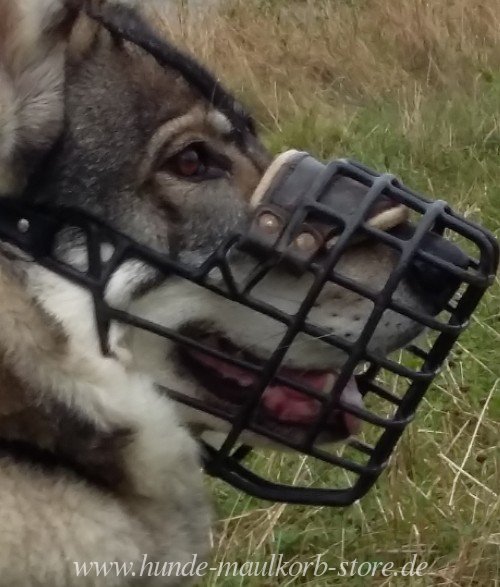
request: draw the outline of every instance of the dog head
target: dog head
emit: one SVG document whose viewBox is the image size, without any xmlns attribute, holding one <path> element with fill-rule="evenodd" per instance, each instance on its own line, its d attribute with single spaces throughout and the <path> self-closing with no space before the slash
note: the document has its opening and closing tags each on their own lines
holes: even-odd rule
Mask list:
<svg viewBox="0 0 500 587">
<path fill-rule="evenodd" d="M 228 235 L 249 223 L 252 211 L 251 198 L 271 160 L 256 134 L 252 118 L 197 62 L 178 53 L 128 7 L 110 3 L 96 3 L 100 18 L 89 18 L 78 3 L 65 3 L 52 0 L 0 0 L 0 16 L 6 27 L 6 47 L 20 46 L 18 53 L 2 53 L 0 75 L 6 82 L 0 95 L 1 112 L 0 151 L 4 168 L 14 177 L 26 178 L 25 198 L 81 208 L 146 245 L 192 266 L 201 263 Z M 189 337 L 259 364 L 275 350 L 285 332 L 282 324 L 182 279 L 162 276 L 142 266 L 131 263 L 116 272 L 106 296 L 115 305 L 132 307 L 133 312 Z M 160 384 L 219 407 L 230 416 L 244 400 L 254 381 L 251 373 L 217 359 L 180 349 L 176 344 L 137 330 L 124 337 L 132 349 L 134 368 L 150 372 Z M 346 359 L 344 352 L 303 333 L 288 348 L 281 374 L 327 393 Z M 373 302 L 332 283 L 323 290 L 307 320 L 348 341 L 357 340 L 372 311 Z M 294 436 L 318 416 L 318 404 L 283 384 L 265 389 L 257 419 L 284 434 Z M 381 291 L 397 262 L 396 253 L 387 246 L 365 239 L 343 255 L 336 269 L 351 280 L 374 291 Z M 310 287 L 311 277 L 276 268 L 260 283 L 255 293 L 263 302 L 292 315 Z M 387 309 L 369 344 L 370 351 L 382 356 L 409 343 L 422 329 L 415 321 Z M 89 331 L 97 353 L 99 347 L 90 315 L 83 321 L 81 303 L 61 303 L 61 280 L 41 302 L 62 321 L 70 336 Z M 135 45 L 115 36 L 99 23 L 110 15 L 123 26 L 140 27 L 169 57 L 169 65 L 161 67 L 156 59 Z M 413 309 L 432 313 L 433 294 L 402 280 L 393 299 Z M 324 438 L 337 440 L 358 431 L 358 419 L 338 411 L 329 422 Z M 183 412 L 188 422 L 214 428 L 224 426 L 220 420 L 188 408 Z M 77 260 L 82 247 L 78 237 L 69 233 L 61 244 L 62 254 Z M 362 397 L 352 379 L 342 393 L 343 401 L 360 407 Z M 233 266 L 236 276 L 248 274 L 248 260 L 236 255 Z M 26 19 L 35 19 L 31 36 L 24 39 Z M 114 334 L 117 355 L 123 331 Z M 72 292 L 78 301 L 85 294 Z M 346 184 L 347 193 L 355 187 Z"/>
</svg>

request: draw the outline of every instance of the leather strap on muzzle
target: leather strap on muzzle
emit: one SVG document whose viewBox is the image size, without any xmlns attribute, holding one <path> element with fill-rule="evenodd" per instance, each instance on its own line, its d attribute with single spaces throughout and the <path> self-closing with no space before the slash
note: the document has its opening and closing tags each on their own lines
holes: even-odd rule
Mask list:
<svg viewBox="0 0 500 587">
<path fill-rule="evenodd" d="M 279 254 L 286 254 L 287 258 L 299 269 L 324 250 L 334 245 L 349 218 L 358 214 L 361 205 L 368 191 L 366 186 L 348 177 L 335 176 L 326 186 L 322 185 L 326 166 L 307 153 L 295 151 L 289 151 L 276 158 L 267 171 L 252 198 L 251 203 L 256 213 L 248 237 L 252 245 L 257 248 L 272 248 Z M 365 220 L 368 224 L 381 230 L 388 230 L 404 222 L 408 216 L 408 209 L 382 194 L 374 204 Z M 319 204 L 330 212 L 330 219 L 325 221 L 325 216 L 307 210 L 307 203 Z M 295 218 L 296 214 L 301 214 L 302 218 Z"/>
</svg>

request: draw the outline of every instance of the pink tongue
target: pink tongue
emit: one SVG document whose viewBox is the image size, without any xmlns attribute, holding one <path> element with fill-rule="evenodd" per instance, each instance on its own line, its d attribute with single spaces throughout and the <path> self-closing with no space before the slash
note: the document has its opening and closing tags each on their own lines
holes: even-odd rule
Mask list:
<svg viewBox="0 0 500 587">
<path fill-rule="evenodd" d="M 321 403 L 285 385 L 273 385 L 266 388 L 262 397 L 262 402 L 266 409 L 281 423 L 307 425 L 316 421 L 321 411 Z M 332 372 L 310 372 L 299 374 L 290 370 L 284 369 L 281 374 L 304 385 L 326 393 L 330 392 L 336 377 Z M 342 399 L 347 403 L 360 404 L 352 398 L 361 397 L 355 379 L 351 378 L 344 389 Z M 347 412 L 343 411 L 342 416 L 349 434 L 359 434 L 362 422 L 358 417 Z"/>
<path fill-rule="evenodd" d="M 320 412 L 321 404 L 320 402 L 285 385 L 278 384 L 268 386 L 264 392 L 262 399 L 262 403 L 266 409 L 274 415 L 281 422 L 292 424 L 308 424 L 314 422 L 317 418 Z M 307 386 L 320 391 L 324 390 L 327 383 L 330 373 L 326 372 L 316 373 L 310 372 L 301 374 L 293 373 L 288 370 L 284 370 L 281 374 Z"/>
<path fill-rule="evenodd" d="M 307 396 L 294 389 L 283 384 L 276 384 L 267 386 L 262 397 L 262 405 L 280 422 L 290 424 L 308 424 L 314 422 L 320 414 L 321 403 L 313 398 Z M 191 355 L 201 364 L 217 372 L 226 379 L 232 380 L 242 387 L 249 387 L 258 379 L 256 374 L 220 359 L 195 351 L 191 351 Z M 318 391 L 329 392 L 334 380 L 335 375 L 331 372 L 323 372 L 317 371 L 301 372 L 285 368 L 279 371 L 281 375 Z M 358 418 L 344 412 L 344 417 L 349 429 L 358 429 Z M 357 386 L 352 379 L 347 386 Z"/>
</svg>

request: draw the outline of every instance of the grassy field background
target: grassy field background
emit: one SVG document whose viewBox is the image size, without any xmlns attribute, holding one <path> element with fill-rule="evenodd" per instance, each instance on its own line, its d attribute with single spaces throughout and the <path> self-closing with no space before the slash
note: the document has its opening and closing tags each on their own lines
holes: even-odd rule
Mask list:
<svg viewBox="0 0 500 587">
<path fill-rule="evenodd" d="M 449 200 L 469 218 L 480 220 L 496 233 L 500 234 L 500 0 L 399 0 L 244 0 L 225 3 L 220 14 L 211 13 L 200 19 L 181 11 L 180 18 L 170 18 L 161 25 L 211 67 L 255 112 L 267 143 L 275 153 L 289 147 L 308 150 L 321 157 L 348 156 L 399 175 L 407 184 L 433 197 Z M 286 560 L 310 560 L 320 552 L 332 566 L 343 560 L 407 562 L 414 553 L 430 567 L 423 578 L 344 578 L 328 575 L 321 578 L 281 579 L 209 577 L 205 586 L 336 585 L 500 585 L 500 565 L 500 289 L 494 287 L 436 383 L 424 401 L 417 419 L 405 436 L 385 476 L 362 502 L 346 510 L 294 507 L 258 502 L 217 483 L 214 488 L 217 522 L 214 537 L 215 559 L 228 561 L 265 560 L 273 553 L 283 553 Z M 259 458 L 262 470 L 282 469 L 292 473 L 300 465 L 297 458 L 275 454 Z"/>
</svg>

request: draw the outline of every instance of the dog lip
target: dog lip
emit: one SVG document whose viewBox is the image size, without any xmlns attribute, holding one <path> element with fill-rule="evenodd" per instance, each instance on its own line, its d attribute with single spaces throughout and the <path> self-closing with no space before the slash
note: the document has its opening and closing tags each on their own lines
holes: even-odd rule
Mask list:
<svg viewBox="0 0 500 587">
<path fill-rule="evenodd" d="M 242 406 L 257 381 L 259 374 L 197 350 L 179 349 L 183 363 L 210 394 L 234 406 Z M 312 426 L 319 419 L 322 409 L 322 402 L 284 383 L 273 381 L 267 386 L 262 395 L 257 416 L 261 415 L 277 424 L 302 428 Z M 298 384 L 327 395 L 335 383 L 337 373 L 330 369 L 309 371 L 286 367 L 279 370 L 278 375 Z M 361 422 L 359 418 L 347 412 L 340 407 L 332 408 L 328 417 L 325 430 L 334 428 L 345 429 L 348 436 L 360 432 Z M 236 354 L 241 356 L 242 352 L 235 344 L 221 336 L 206 333 L 203 340 L 211 347 L 222 351 L 229 356 Z M 342 390 L 340 398 L 343 404 L 363 407 L 362 397 L 353 376 Z M 262 360 L 252 357 L 246 354 L 244 359 L 257 366 L 262 365 Z"/>
</svg>

